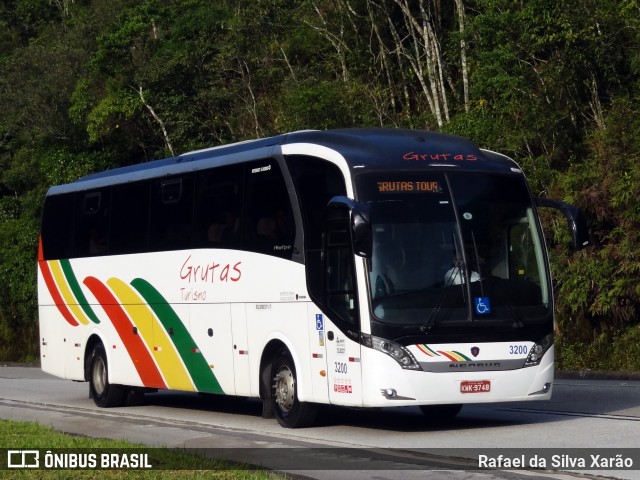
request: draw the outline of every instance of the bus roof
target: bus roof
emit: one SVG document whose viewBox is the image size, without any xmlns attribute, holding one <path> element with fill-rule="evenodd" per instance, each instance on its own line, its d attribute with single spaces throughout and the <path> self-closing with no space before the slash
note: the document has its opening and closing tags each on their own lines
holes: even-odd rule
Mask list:
<svg viewBox="0 0 640 480">
<path fill-rule="evenodd" d="M 516 163 L 506 156 L 486 150 L 482 150 L 469 140 L 455 135 L 418 130 L 381 128 L 306 130 L 260 139 L 246 141 L 189 152 L 177 156 L 109 170 L 85 176 L 69 184 L 52 187 L 49 191 L 49 195 L 102 187 L 106 185 L 126 183 L 149 178 L 174 174 L 271 157 L 279 153 L 283 145 L 308 144 L 328 148 L 337 152 L 344 157 L 349 167 L 364 171 L 395 170 L 412 170 L 424 168 L 459 168 L 465 170 L 493 172 L 521 172 Z"/>
</svg>

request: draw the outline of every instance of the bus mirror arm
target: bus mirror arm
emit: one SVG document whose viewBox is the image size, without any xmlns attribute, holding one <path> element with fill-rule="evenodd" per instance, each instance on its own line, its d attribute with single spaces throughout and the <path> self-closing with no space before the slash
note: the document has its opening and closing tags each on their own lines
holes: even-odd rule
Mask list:
<svg viewBox="0 0 640 480">
<path fill-rule="evenodd" d="M 567 221 L 567 225 L 571 236 L 573 250 L 579 250 L 586 247 L 590 243 L 588 228 L 583 212 L 577 207 L 559 201 L 541 197 L 535 197 L 535 202 L 538 207 L 552 208 L 558 210 L 563 214 Z"/>
<path fill-rule="evenodd" d="M 329 202 L 327 206 L 330 208 L 344 208 L 348 209 L 350 216 L 350 234 L 354 253 L 359 256 L 365 258 L 370 258 L 372 253 L 372 231 L 370 217 L 370 210 L 368 206 L 345 196 L 335 196 Z"/>
</svg>

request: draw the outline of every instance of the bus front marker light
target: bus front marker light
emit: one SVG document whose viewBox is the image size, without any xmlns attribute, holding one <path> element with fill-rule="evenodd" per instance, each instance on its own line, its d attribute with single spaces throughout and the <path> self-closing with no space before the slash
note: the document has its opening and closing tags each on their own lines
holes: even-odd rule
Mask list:
<svg viewBox="0 0 640 480">
<path fill-rule="evenodd" d="M 395 360 L 403 369 L 416 370 L 422 370 L 422 369 L 415 358 L 408 349 L 401 345 L 389 340 L 373 336 L 370 336 L 372 348 L 389 356 Z M 366 346 L 366 343 L 362 343 Z"/>
<path fill-rule="evenodd" d="M 538 342 L 530 349 L 529 354 L 525 362 L 524 366 L 526 367 L 539 365 L 546 352 L 550 349 L 553 344 L 553 334 L 549 334 L 543 338 Z"/>
<path fill-rule="evenodd" d="M 551 390 L 552 386 L 552 382 L 548 382 L 543 385 L 542 389 L 539 390 L 529 394 L 530 396 L 539 395 L 543 395 L 548 394 Z"/>
<path fill-rule="evenodd" d="M 542 352 L 542 347 L 539 345 L 535 345 L 531 350 L 530 354 L 529 359 L 533 362 L 537 361 L 540 356 Z"/>
</svg>

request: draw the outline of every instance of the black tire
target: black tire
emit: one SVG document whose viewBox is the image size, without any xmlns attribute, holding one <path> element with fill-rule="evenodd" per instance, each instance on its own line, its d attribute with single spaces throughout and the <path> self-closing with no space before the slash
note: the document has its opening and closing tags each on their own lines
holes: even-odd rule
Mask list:
<svg viewBox="0 0 640 480">
<path fill-rule="evenodd" d="M 280 425 L 286 428 L 301 428 L 310 426 L 314 423 L 317 412 L 317 405 L 299 401 L 297 395 L 297 380 L 295 366 L 290 354 L 285 348 L 277 353 L 272 364 L 271 377 L 271 393 L 273 409 L 274 414 Z"/>
<path fill-rule="evenodd" d="M 103 408 L 117 407 L 122 406 L 125 402 L 128 390 L 121 385 L 114 385 L 109 383 L 108 378 L 108 366 L 106 353 L 102 344 L 98 344 L 94 348 L 91 355 L 89 373 L 90 395 L 96 405 Z"/>
<path fill-rule="evenodd" d="M 425 416 L 429 421 L 436 422 L 446 421 L 451 419 L 458 415 L 462 408 L 462 404 L 445 404 L 443 405 L 421 405 L 420 409 Z"/>
</svg>

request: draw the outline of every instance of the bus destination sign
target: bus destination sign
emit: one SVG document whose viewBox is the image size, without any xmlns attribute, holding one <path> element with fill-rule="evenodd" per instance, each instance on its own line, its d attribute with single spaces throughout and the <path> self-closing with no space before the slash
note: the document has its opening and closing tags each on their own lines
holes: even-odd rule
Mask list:
<svg viewBox="0 0 640 480">
<path fill-rule="evenodd" d="M 379 193 L 395 193 L 399 192 L 406 193 L 442 193 L 442 187 L 438 181 L 415 181 L 409 180 L 407 181 L 377 181 L 377 188 Z"/>
</svg>

